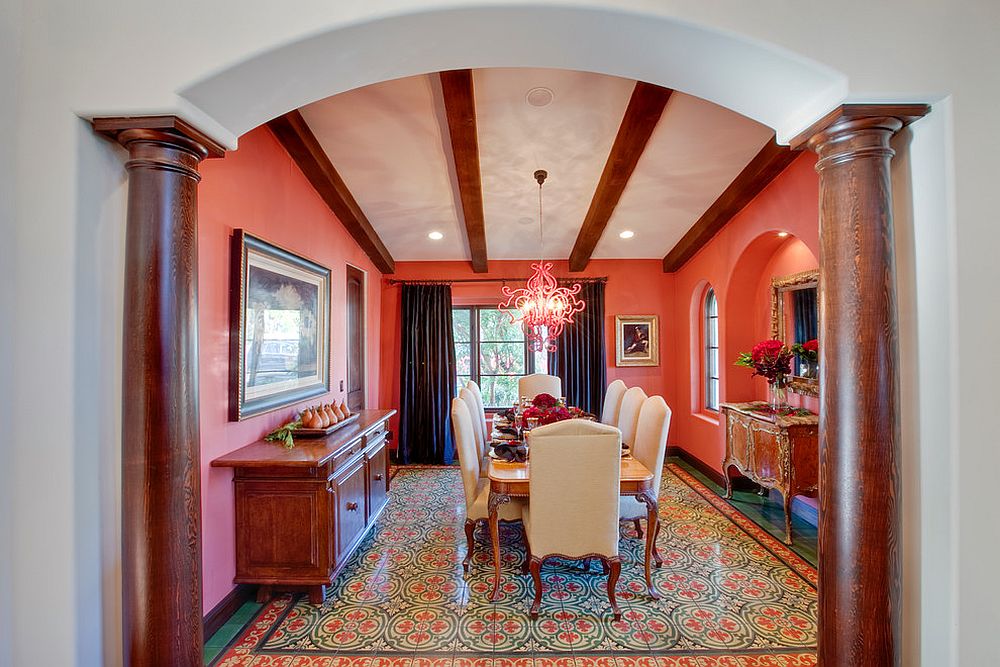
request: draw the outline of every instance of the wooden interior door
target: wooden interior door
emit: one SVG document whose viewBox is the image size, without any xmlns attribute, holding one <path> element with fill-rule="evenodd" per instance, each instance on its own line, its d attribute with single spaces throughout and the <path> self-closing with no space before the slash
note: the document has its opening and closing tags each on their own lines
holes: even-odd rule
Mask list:
<svg viewBox="0 0 1000 667">
<path fill-rule="evenodd" d="M 366 337 L 365 326 L 365 302 L 364 295 L 365 277 L 362 271 L 352 266 L 347 266 L 347 352 L 348 356 L 347 373 L 347 404 L 353 412 L 365 408 L 365 341 Z"/>
</svg>

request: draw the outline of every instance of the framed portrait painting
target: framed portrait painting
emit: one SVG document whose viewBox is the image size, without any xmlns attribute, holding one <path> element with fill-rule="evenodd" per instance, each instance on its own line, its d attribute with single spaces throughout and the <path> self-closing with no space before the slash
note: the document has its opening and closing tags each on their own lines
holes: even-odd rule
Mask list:
<svg viewBox="0 0 1000 667">
<path fill-rule="evenodd" d="M 620 367 L 637 366 L 659 366 L 658 317 L 655 315 L 617 315 L 615 319 L 616 325 L 616 366 Z"/>
<path fill-rule="evenodd" d="M 230 420 L 236 421 L 267 412 L 328 392 L 330 385 L 330 318 L 331 274 L 329 269 L 238 229 L 233 234 L 233 268 L 231 304 Z"/>
</svg>

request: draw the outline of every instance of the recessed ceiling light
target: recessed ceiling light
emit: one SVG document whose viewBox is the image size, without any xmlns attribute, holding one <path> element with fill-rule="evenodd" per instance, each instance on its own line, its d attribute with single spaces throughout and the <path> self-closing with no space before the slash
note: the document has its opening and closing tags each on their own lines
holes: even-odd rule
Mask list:
<svg viewBox="0 0 1000 667">
<path fill-rule="evenodd" d="M 635 235 L 633 231 L 629 230 L 625 230 L 625 231 L 620 232 L 619 237 L 623 239 L 629 239 L 633 237 Z"/>
<path fill-rule="evenodd" d="M 785 231 L 780 231 L 782 232 L 778 232 L 777 235 L 778 237 L 783 238 L 789 236 L 789 232 Z"/>
<path fill-rule="evenodd" d="M 444 234 L 438 231 L 433 231 L 428 234 L 428 238 L 436 241 L 444 238 Z"/>
<path fill-rule="evenodd" d="M 536 107 L 543 107 L 548 105 L 554 100 L 554 94 L 551 89 L 544 87 L 534 87 L 527 92 L 526 97 L 526 102 L 530 105 Z"/>
</svg>

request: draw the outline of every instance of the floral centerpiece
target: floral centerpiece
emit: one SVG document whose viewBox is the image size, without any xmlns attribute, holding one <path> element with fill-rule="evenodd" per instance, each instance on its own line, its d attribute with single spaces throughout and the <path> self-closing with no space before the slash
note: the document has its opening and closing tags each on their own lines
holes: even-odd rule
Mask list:
<svg viewBox="0 0 1000 667">
<path fill-rule="evenodd" d="M 802 343 L 797 343 L 792 346 L 791 351 L 800 359 L 800 369 L 803 377 L 812 379 L 816 378 L 818 371 L 818 339 L 813 339 Z"/>
<path fill-rule="evenodd" d="M 523 411 L 523 419 L 538 419 L 539 424 L 544 425 L 575 418 L 584 418 L 588 416 L 583 410 L 575 407 L 569 407 L 552 395 L 545 393 L 539 393 L 532 401 L 530 406 Z"/>
<path fill-rule="evenodd" d="M 791 372 L 792 351 L 780 340 L 772 339 L 763 341 L 755 345 L 750 353 L 741 352 L 735 365 L 749 368 L 753 370 L 753 376 L 760 376 L 766 379 L 771 391 L 771 408 L 776 414 L 787 407 L 786 398 L 787 379 Z"/>
</svg>

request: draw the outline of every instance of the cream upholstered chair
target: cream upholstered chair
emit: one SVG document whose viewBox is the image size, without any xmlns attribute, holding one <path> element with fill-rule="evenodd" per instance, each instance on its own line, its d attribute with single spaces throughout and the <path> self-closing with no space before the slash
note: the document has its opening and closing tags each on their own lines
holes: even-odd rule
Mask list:
<svg viewBox="0 0 1000 667">
<path fill-rule="evenodd" d="M 469 411 L 472 429 L 475 445 L 480 461 L 480 476 L 485 478 L 487 471 L 487 449 L 485 427 L 484 423 L 478 416 L 479 408 L 479 404 L 475 397 L 474 393 L 467 388 L 462 387 L 459 391 L 459 397 L 466 405 Z"/>
<path fill-rule="evenodd" d="M 618 424 L 622 400 L 627 389 L 627 387 L 624 382 L 619 379 L 608 385 L 605 396 L 601 420 L 602 423 L 614 426 Z"/>
<path fill-rule="evenodd" d="M 473 418 L 479 417 L 483 431 L 488 437 L 490 430 L 487 426 L 485 407 L 480 387 L 475 381 L 469 380 L 466 384 L 466 388 L 474 394 L 478 405 L 478 411 L 473 413 Z"/>
<path fill-rule="evenodd" d="M 640 411 L 643 403 L 646 400 L 647 396 L 643 389 L 639 387 L 632 387 L 626 391 L 623 397 L 617 426 L 621 433 L 623 443 L 631 448 L 634 440 Z"/>
<path fill-rule="evenodd" d="M 526 376 L 520 378 L 518 384 L 518 392 L 519 396 L 525 396 L 530 400 L 542 393 L 547 393 L 557 398 L 561 397 L 562 393 L 562 380 L 557 376 L 538 373 Z"/>
<path fill-rule="evenodd" d="M 529 436 L 530 456 L 529 506 L 522 510 L 528 549 L 527 565 L 534 579 L 535 595 L 531 610 L 532 617 L 537 618 L 542 596 L 540 572 L 542 564 L 549 556 L 585 560 L 596 558 L 602 560 L 609 575 L 607 589 L 615 620 L 621 619 L 615 596 L 615 588 L 620 572 L 618 516 L 621 448 L 619 430 L 611 426 L 578 419 L 559 422 L 534 429 Z"/>
<path fill-rule="evenodd" d="M 461 471 L 466 503 L 465 531 L 467 539 L 467 554 L 463 562 L 464 571 L 468 571 L 474 548 L 474 534 L 476 526 L 488 520 L 488 500 L 490 487 L 489 480 L 480 477 L 481 460 L 476 449 L 472 417 L 465 401 L 459 397 L 452 400 L 451 412 L 452 428 Z M 509 503 L 501 504 L 498 509 L 499 519 L 506 522 L 522 521 L 521 513 L 524 502 L 518 499 L 512 499 Z"/>
<path fill-rule="evenodd" d="M 667 439 L 671 417 L 671 411 L 661 396 L 653 396 L 646 399 L 642 404 L 638 419 L 634 444 L 630 454 L 654 474 L 654 492 L 658 494 L 661 484 Z M 633 496 L 622 496 L 620 500 L 619 516 L 621 520 L 632 520 L 639 539 L 643 537 L 641 521 L 647 517 L 647 507 Z M 662 559 L 655 547 L 655 539 L 657 535 L 653 535 L 654 542 L 654 558 L 658 568 L 662 563 Z"/>
</svg>

